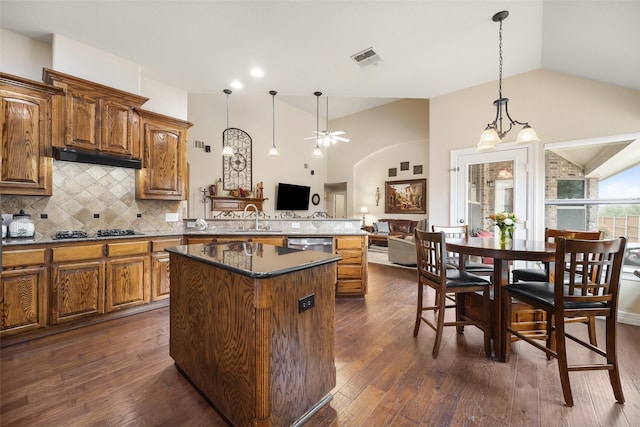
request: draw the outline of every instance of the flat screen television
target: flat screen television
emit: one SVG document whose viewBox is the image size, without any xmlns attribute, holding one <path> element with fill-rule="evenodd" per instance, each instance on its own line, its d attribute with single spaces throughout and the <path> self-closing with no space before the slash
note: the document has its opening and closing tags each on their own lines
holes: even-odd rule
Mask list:
<svg viewBox="0 0 640 427">
<path fill-rule="evenodd" d="M 276 210 L 290 211 L 299 210 L 308 210 L 309 206 L 310 190 L 309 186 L 296 185 L 284 183 L 279 183 L 276 194 Z"/>
</svg>

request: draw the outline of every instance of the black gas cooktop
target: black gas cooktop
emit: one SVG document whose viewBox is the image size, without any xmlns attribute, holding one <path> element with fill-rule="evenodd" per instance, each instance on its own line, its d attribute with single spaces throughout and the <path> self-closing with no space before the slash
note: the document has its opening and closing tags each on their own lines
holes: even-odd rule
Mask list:
<svg viewBox="0 0 640 427">
<path fill-rule="evenodd" d="M 96 232 L 96 237 L 101 237 L 128 236 L 142 234 L 138 233 L 131 229 L 101 229 Z M 78 230 L 72 231 L 58 231 L 55 236 L 55 239 L 67 239 L 82 238 L 86 238 L 90 237 L 88 233 L 84 231 Z"/>
</svg>

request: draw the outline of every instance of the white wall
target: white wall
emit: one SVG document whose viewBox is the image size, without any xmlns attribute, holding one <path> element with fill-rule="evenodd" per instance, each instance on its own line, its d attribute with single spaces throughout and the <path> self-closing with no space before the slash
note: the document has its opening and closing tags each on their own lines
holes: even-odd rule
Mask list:
<svg viewBox="0 0 640 427">
<path fill-rule="evenodd" d="M 252 137 L 253 167 L 253 185 L 260 181 L 264 182 L 264 197 L 268 198 L 263 207 L 266 214 L 273 216 L 275 212 L 275 190 L 278 182 L 311 186 L 311 193 L 323 194 L 324 184 L 327 180 L 326 159 L 313 159 L 311 155 L 314 145 L 303 139 L 310 135 L 309 129 L 315 128 L 315 116 L 279 101 L 276 95 L 276 144 L 281 154 L 277 157 L 266 156 L 272 144 L 272 98 L 268 93 L 247 95 L 238 91 L 231 94 L 229 100 L 229 126 L 242 129 Z M 189 131 L 188 156 L 190 167 L 189 217 L 201 217 L 203 213 L 200 189 L 210 185 L 222 176 L 222 133 L 226 126 L 226 96 L 221 90 L 218 94 L 189 94 L 189 119 L 194 125 Z M 304 217 L 315 210 L 325 210 L 324 199 L 319 206 L 310 205 L 310 212 L 297 212 Z M 196 139 L 212 147 L 210 154 L 195 146 Z"/>
<path fill-rule="evenodd" d="M 329 126 L 333 130 L 346 130 L 350 143 L 341 143 L 329 148 L 327 153 L 328 163 L 328 183 L 346 182 L 348 189 L 347 197 L 348 203 L 347 217 L 362 217 L 358 210 L 365 204 L 371 211 L 371 202 L 376 186 L 381 188 L 381 198 L 384 198 L 384 181 L 403 179 L 422 178 L 428 176 L 429 124 L 429 101 L 424 99 L 405 99 L 331 121 Z M 401 174 L 399 161 L 410 161 L 411 169 L 407 175 Z M 412 171 L 415 164 L 423 164 L 423 176 L 414 176 Z M 388 177 L 388 169 L 394 167 L 398 168 L 398 177 Z M 382 211 L 374 210 L 371 217 L 383 217 L 384 211 L 382 204 Z"/>
<path fill-rule="evenodd" d="M 503 80 L 503 95 L 509 98 L 509 112 L 514 119 L 528 122 L 534 127 L 542 141 L 538 148 L 541 160 L 544 143 L 636 132 L 640 130 L 640 92 L 554 72 L 539 70 Z M 433 223 L 447 223 L 450 217 L 448 203 L 434 203 L 439 200 L 450 200 L 450 150 L 475 147 L 487 123 L 493 120 L 496 111 L 491 102 L 497 97 L 497 83 L 479 86 L 434 98 L 430 101 L 430 149 L 429 153 L 430 203 L 430 217 Z M 537 187 L 544 186 L 544 163 L 537 165 Z M 512 131 L 504 141 L 514 141 L 518 131 Z"/>
<path fill-rule="evenodd" d="M 4 29 L 0 29 L 0 71 L 36 81 L 42 81 L 42 67 L 52 68 L 52 58 L 51 45 L 45 42 L 35 40 Z"/>
</svg>

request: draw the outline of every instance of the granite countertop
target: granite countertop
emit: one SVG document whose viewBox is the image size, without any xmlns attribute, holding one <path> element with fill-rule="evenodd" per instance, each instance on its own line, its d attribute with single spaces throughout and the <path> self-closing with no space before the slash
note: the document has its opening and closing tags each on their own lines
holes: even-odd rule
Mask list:
<svg viewBox="0 0 640 427">
<path fill-rule="evenodd" d="M 190 245 L 183 245 L 166 249 L 169 253 L 187 257 L 201 262 L 232 271 L 239 274 L 255 278 L 267 278 L 337 261 L 341 259 L 339 255 L 323 253 L 323 252 L 301 250 L 259 243 L 250 243 L 234 242 L 230 243 L 214 243 Z"/>
<path fill-rule="evenodd" d="M 347 230 L 321 231 L 316 231 L 268 230 L 243 230 L 215 229 L 211 228 L 206 230 L 200 231 L 193 229 L 189 229 L 179 232 L 175 231 L 163 232 L 159 231 L 153 232 L 145 232 L 133 235 L 115 236 L 103 237 L 91 236 L 84 238 L 56 239 L 54 237 L 46 235 L 30 238 L 6 238 L 1 241 L 3 246 L 11 246 L 35 244 L 89 242 L 128 239 L 167 237 L 198 236 L 218 235 L 223 236 L 254 236 L 258 235 L 273 236 L 325 236 L 356 235 L 367 235 L 369 234 L 361 230 L 345 231 Z"/>
</svg>

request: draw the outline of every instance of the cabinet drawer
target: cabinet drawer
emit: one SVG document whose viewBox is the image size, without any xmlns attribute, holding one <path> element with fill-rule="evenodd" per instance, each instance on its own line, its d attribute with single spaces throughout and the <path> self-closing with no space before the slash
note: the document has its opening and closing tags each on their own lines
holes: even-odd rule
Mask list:
<svg viewBox="0 0 640 427">
<path fill-rule="evenodd" d="M 362 264 L 362 251 L 358 250 L 337 250 L 337 254 L 341 256 L 342 260 L 338 261 L 338 264 Z"/>
<path fill-rule="evenodd" d="M 90 245 L 72 246 L 56 248 L 52 248 L 52 260 L 54 263 L 86 260 L 100 258 L 103 256 L 103 244 L 96 244 L 94 245 Z"/>
<path fill-rule="evenodd" d="M 151 252 L 159 252 L 163 251 L 167 248 L 181 245 L 181 239 L 168 239 L 166 240 L 161 240 L 153 241 L 151 242 L 152 248 Z"/>
<path fill-rule="evenodd" d="M 340 265 L 340 263 L 337 267 L 338 275 L 338 280 L 345 279 L 361 279 L 362 275 L 362 267 L 359 265 Z"/>
<path fill-rule="evenodd" d="M 114 257 L 140 254 L 144 254 L 149 252 L 149 241 L 142 241 L 140 242 L 133 242 L 111 243 L 107 244 L 107 252 L 106 250 L 107 257 Z"/>
<path fill-rule="evenodd" d="M 337 294 L 341 296 L 362 296 L 366 293 L 363 290 L 362 281 L 358 280 L 346 280 L 342 281 L 339 281 L 337 285 Z"/>
<path fill-rule="evenodd" d="M 363 247 L 363 237 L 337 237 L 336 240 L 336 249 L 354 249 Z"/>
<path fill-rule="evenodd" d="M 45 249 L 33 249 L 31 250 L 8 251 L 2 252 L 2 267 L 5 268 L 20 266 L 43 264 L 45 261 Z"/>
</svg>

